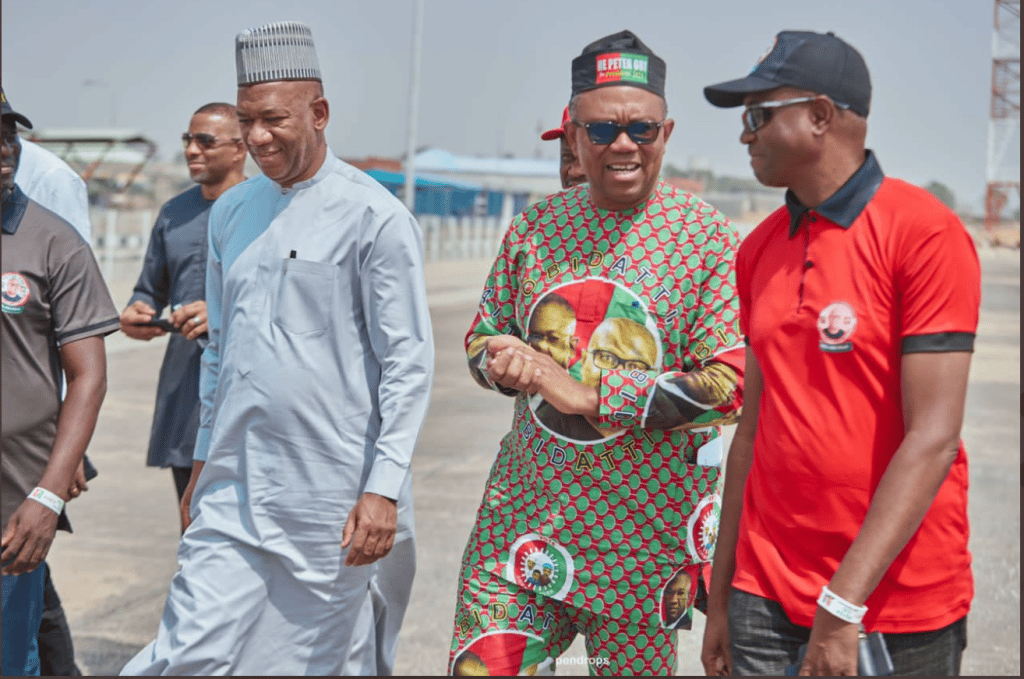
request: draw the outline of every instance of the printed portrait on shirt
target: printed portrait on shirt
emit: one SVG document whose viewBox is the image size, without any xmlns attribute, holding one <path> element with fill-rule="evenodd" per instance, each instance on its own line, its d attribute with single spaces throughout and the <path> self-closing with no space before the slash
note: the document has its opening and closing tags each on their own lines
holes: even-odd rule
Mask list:
<svg viewBox="0 0 1024 679">
<path fill-rule="evenodd" d="M 600 385 L 603 371 L 619 370 L 660 371 L 662 357 L 656 324 L 639 299 L 631 291 L 608 280 L 592 278 L 556 287 L 541 295 L 531 309 L 527 325 L 527 341 L 531 347 L 549 355 L 575 379 L 585 385 L 596 388 Z M 579 442 L 594 442 L 622 434 L 622 428 L 601 427 L 593 420 L 580 415 L 567 415 L 558 411 L 538 394 L 531 399 L 530 407 L 541 426 L 560 437 Z"/>
<path fill-rule="evenodd" d="M 3 273 L 2 282 L 0 286 L 0 296 L 2 296 L 3 311 L 7 313 L 20 313 L 28 300 L 30 295 L 30 289 L 26 280 L 20 273 L 14 272 Z"/>
<path fill-rule="evenodd" d="M 548 656 L 546 643 L 542 637 L 532 634 L 515 631 L 494 631 L 479 636 L 458 652 L 452 664 L 452 676 L 532 676 L 538 674 L 550 674 L 554 664 L 554 659 Z"/>
<path fill-rule="evenodd" d="M 691 629 L 692 623 L 692 612 L 697 590 L 697 570 L 700 564 L 679 568 L 672 575 L 662 590 L 661 609 L 661 621 L 665 628 L 672 629 Z"/>
</svg>

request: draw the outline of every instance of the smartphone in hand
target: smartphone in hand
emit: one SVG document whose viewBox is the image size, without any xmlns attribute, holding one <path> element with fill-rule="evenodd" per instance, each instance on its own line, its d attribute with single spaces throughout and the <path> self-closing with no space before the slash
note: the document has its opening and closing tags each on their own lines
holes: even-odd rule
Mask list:
<svg viewBox="0 0 1024 679">
<path fill-rule="evenodd" d="M 134 324 L 143 327 L 157 327 L 169 332 L 178 332 L 179 329 L 166 319 L 154 319 L 150 321 Z"/>
</svg>

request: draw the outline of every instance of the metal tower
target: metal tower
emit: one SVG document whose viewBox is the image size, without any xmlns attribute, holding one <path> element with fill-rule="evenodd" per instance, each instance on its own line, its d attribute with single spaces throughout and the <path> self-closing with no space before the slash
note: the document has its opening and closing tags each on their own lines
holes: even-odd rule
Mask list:
<svg viewBox="0 0 1024 679">
<path fill-rule="evenodd" d="M 987 185 L 985 201 L 985 226 L 989 231 L 998 225 L 1002 211 L 1012 191 L 1016 190 L 1019 202 L 1020 171 L 1020 0 L 995 0 L 994 27 L 992 49 L 993 66 L 991 103 L 988 136 L 988 154 L 986 176 Z"/>
</svg>

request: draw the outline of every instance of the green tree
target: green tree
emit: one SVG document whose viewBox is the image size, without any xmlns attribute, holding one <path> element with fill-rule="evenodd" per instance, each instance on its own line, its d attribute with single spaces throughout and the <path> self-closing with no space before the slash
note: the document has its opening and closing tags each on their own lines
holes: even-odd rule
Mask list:
<svg viewBox="0 0 1024 679">
<path fill-rule="evenodd" d="M 931 193 L 951 210 L 956 210 L 956 201 L 955 196 L 952 190 L 942 183 L 934 180 L 927 184 L 924 188 Z"/>
</svg>

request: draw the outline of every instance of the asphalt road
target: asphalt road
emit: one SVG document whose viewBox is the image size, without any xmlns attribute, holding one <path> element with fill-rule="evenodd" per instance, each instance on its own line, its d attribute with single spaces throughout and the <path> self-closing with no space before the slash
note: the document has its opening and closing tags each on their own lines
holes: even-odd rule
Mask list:
<svg viewBox="0 0 1024 679">
<path fill-rule="evenodd" d="M 86 675 L 116 674 L 132 655 L 155 636 L 169 580 L 176 569 L 175 554 L 179 531 L 170 471 L 145 468 L 144 461 L 163 342 L 141 344 L 115 335 L 108 342 L 108 392 L 89 454 L 101 472 L 87 493 L 69 506 L 76 533 L 57 538 L 48 560 L 73 631 L 79 665 Z M 428 287 L 436 344 L 436 376 L 429 413 L 413 466 L 419 568 L 400 644 L 396 670 L 401 675 L 443 675 L 448 655 L 458 564 L 497 445 L 511 421 L 510 399 L 478 388 L 466 370 L 462 344 L 489 261 L 428 264 Z M 970 510 L 976 589 L 963 670 L 968 675 L 1020 675 L 1020 428 L 1018 419 L 1020 378 L 1020 252 L 986 249 L 981 252 L 984 278 L 982 317 L 973 361 L 963 436 L 969 452 L 971 473 Z M 691 633 L 680 633 L 680 674 L 700 674 L 699 648 L 704 619 L 698 615 Z M 123 307 L 130 291 L 130 276 L 112 284 L 116 304 Z M 586 674 L 586 665 L 562 665 L 557 674 Z M 568 655 L 582 657 L 582 643 L 578 640 Z"/>
</svg>

